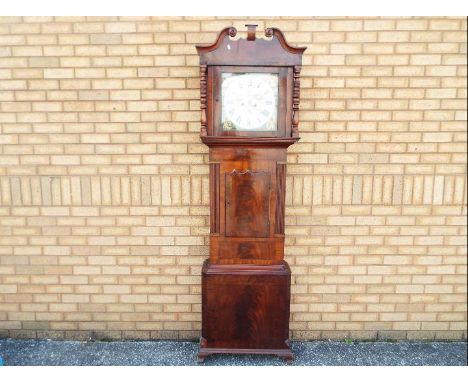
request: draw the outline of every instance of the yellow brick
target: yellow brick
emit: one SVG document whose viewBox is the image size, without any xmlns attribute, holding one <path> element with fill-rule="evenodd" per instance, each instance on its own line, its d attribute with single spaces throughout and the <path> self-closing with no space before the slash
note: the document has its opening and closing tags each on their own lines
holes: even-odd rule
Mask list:
<svg viewBox="0 0 468 382">
<path fill-rule="evenodd" d="M 394 30 L 395 28 L 395 24 L 399 22 L 398 21 L 392 20 L 385 20 L 382 19 L 378 20 L 364 20 L 364 30 Z M 396 28 L 399 29 L 401 28 Z"/>
<path fill-rule="evenodd" d="M 105 26 L 105 32 L 108 33 L 121 33 L 134 32 L 136 31 L 136 27 L 135 23 L 131 23 L 125 22 L 127 23 L 106 23 Z"/>
<path fill-rule="evenodd" d="M 411 32 L 411 41 L 422 42 L 440 42 L 441 40 L 442 35 L 440 32 L 424 31 L 419 31 L 417 32 Z"/>
</svg>

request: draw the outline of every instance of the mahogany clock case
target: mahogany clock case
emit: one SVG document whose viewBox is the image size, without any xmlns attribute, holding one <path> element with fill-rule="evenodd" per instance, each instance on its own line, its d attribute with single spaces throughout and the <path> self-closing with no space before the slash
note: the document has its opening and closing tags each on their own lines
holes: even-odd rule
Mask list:
<svg viewBox="0 0 468 382">
<path fill-rule="evenodd" d="M 210 258 L 204 262 L 202 273 L 202 337 L 200 343 L 199 360 L 213 353 L 235 353 L 274 354 L 289 360 L 294 359 L 288 343 L 289 327 L 291 273 L 288 265 L 284 260 L 284 226 L 286 159 L 287 147 L 298 140 L 299 77 L 302 54 L 305 48 L 296 48 L 288 45 L 281 31 L 270 27 L 266 32 L 267 39 L 256 39 L 254 25 L 248 25 L 247 39 L 232 39 L 237 33 L 233 27 L 222 30 L 214 44 L 206 46 L 196 46 L 200 57 L 201 97 L 201 140 L 209 146 L 210 176 Z M 249 130 L 225 130 L 221 122 L 223 100 L 222 83 L 223 73 L 271 73 L 278 77 L 276 130 L 267 131 Z"/>
</svg>

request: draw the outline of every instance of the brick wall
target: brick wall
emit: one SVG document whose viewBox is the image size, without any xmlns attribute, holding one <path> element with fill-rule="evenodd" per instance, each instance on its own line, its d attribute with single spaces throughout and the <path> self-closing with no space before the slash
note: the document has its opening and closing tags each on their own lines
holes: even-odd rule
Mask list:
<svg viewBox="0 0 468 382">
<path fill-rule="evenodd" d="M 197 338 L 200 330 L 200 269 L 208 251 L 208 180 L 207 149 L 199 140 L 199 72 L 195 44 L 213 42 L 221 28 L 234 24 L 244 36 L 246 18 L 221 18 L 11 17 L 0 21 L 0 335 L 20 337 L 97 338 Z M 288 158 L 286 229 L 286 254 L 293 271 L 291 330 L 293 339 L 333 338 L 466 339 L 466 18 L 257 18 L 259 31 L 270 25 L 282 28 L 289 43 L 307 46 L 301 80 L 300 142 L 290 148 Z"/>
</svg>

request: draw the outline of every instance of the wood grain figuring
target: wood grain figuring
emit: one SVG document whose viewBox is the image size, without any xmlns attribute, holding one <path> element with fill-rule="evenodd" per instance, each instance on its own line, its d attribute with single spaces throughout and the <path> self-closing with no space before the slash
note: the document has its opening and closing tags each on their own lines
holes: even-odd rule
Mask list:
<svg viewBox="0 0 468 382">
<path fill-rule="evenodd" d="M 226 232 L 226 236 L 263 237 L 269 236 L 269 206 L 271 174 L 264 172 L 253 172 L 249 170 L 242 172 L 234 170 L 232 172 L 225 174 L 226 194 Z"/>
<path fill-rule="evenodd" d="M 270 258 L 270 256 L 265 256 L 272 252 L 270 241 L 263 241 L 251 240 L 249 241 L 245 240 L 236 242 L 230 241 L 221 241 L 219 245 L 219 250 L 222 254 L 222 263 L 235 263 L 228 260 L 233 260 L 237 259 L 242 261 L 242 263 L 249 262 L 253 260 L 257 260 L 265 259 L 267 262 Z"/>
<path fill-rule="evenodd" d="M 286 150 L 275 146 L 273 144 L 269 144 L 264 147 L 238 145 L 237 141 L 229 145 L 215 144 L 210 150 L 210 161 L 217 162 L 235 162 L 235 166 L 241 166 L 244 164 L 250 170 L 261 168 L 257 165 L 261 162 L 266 162 L 270 164 L 275 164 L 275 162 L 286 162 Z M 218 138 L 222 141 L 230 141 L 230 138 Z"/>
<path fill-rule="evenodd" d="M 207 261 L 203 268 L 203 319 L 202 337 L 206 340 L 206 347 L 266 349 L 287 349 L 290 285 L 290 270 L 286 263 L 276 267 L 250 266 L 230 266 L 231 270 L 212 265 Z M 217 270 L 209 271 L 213 267 L 218 268 Z"/>
<path fill-rule="evenodd" d="M 219 167 L 219 163 L 210 163 L 210 203 L 211 207 L 210 216 L 210 233 L 219 233 Z"/>
<path fill-rule="evenodd" d="M 284 226 L 285 218 L 284 214 L 285 210 L 285 193 L 286 171 L 286 164 L 282 163 L 278 163 L 276 167 L 276 205 L 275 234 L 284 234 Z"/>
<path fill-rule="evenodd" d="M 284 256 L 284 235 L 275 235 L 267 238 L 233 237 L 224 236 L 221 234 L 213 234 L 210 238 L 210 260 L 212 264 L 237 264 L 270 265 L 282 263 Z"/>
</svg>

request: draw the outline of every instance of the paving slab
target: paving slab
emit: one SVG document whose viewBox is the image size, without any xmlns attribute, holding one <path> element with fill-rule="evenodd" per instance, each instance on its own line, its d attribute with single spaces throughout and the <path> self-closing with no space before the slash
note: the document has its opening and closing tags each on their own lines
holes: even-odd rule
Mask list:
<svg viewBox="0 0 468 382">
<path fill-rule="evenodd" d="M 42 365 L 46 366 L 65 365 L 124 365 L 128 366 L 135 365 L 174 366 L 197 365 L 197 354 L 198 346 L 197 342 L 179 341 L 126 341 L 106 342 L 96 341 L 92 342 L 70 341 L 1 339 L 0 340 L 0 355 L 4 365 Z M 340 366 L 369 366 L 373 365 L 400 366 L 426 366 L 430 365 L 449 366 L 467 366 L 467 342 L 361 342 L 349 343 L 333 341 L 316 341 L 314 342 L 292 342 L 291 344 L 295 357 L 294 366 L 317 366 L 321 365 Z M 206 358 L 202 366 L 254 366 L 258 365 L 285 366 L 286 362 L 274 356 L 246 355 L 213 355 Z"/>
</svg>

